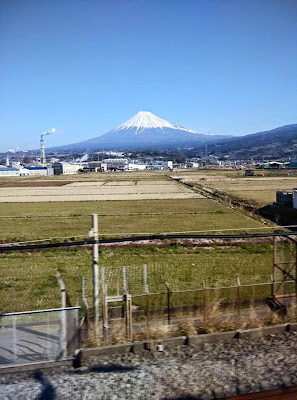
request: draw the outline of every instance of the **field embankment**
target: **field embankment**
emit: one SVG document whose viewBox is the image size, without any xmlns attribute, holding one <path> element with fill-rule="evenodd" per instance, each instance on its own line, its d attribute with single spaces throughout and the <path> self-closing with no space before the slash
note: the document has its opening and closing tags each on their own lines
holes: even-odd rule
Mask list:
<svg viewBox="0 0 297 400">
<path fill-rule="evenodd" d="M 271 176 L 272 172 L 263 172 L 256 171 L 255 177 L 244 177 L 243 172 L 232 171 L 228 173 L 208 174 L 202 175 L 198 173 L 187 174 L 182 174 L 180 178 L 181 182 L 196 189 L 205 196 L 209 196 L 220 201 L 247 212 L 252 212 L 255 216 L 259 215 L 280 225 L 293 225 L 297 224 L 297 210 L 287 207 L 274 205 L 276 195 L 276 191 L 281 190 L 291 191 L 296 183 L 296 171 L 283 171 L 283 176 L 281 176 L 281 171 L 276 171 L 275 176 Z"/>
</svg>

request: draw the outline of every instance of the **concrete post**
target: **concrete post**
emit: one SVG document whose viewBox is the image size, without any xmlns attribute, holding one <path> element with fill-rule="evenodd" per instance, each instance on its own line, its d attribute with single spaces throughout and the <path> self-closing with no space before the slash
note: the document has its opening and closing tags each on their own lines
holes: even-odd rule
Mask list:
<svg viewBox="0 0 297 400">
<path fill-rule="evenodd" d="M 97 337 L 99 333 L 99 268 L 98 264 L 99 260 L 99 245 L 100 244 L 97 243 L 93 244 L 93 297 L 94 315 L 94 319 L 95 331 Z M 92 229 L 93 239 L 98 242 L 98 216 L 95 212 L 92 215 Z"/>
<path fill-rule="evenodd" d="M 240 288 L 241 284 L 240 279 L 241 278 L 237 277 L 237 320 L 238 328 L 240 327 L 241 311 L 241 303 Z"/>
<path fill-rule="evenodd" d="M 66 310 L 66 287 L 64 283 L 60 274 L 61 273 L 57 273 L 56 277 L 58 281 L 58 283 L 60 287 L 61 293 L 61 308 L 64 309 L 60 312 L 61 320 L 61 331 L 60 342 L 62 358 L 67 356 L 67 331 Z"/>
</svg>

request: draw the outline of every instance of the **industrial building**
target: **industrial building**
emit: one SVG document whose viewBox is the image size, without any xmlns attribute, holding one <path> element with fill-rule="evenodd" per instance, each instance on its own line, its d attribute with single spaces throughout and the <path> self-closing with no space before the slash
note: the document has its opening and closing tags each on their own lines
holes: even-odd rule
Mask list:
<svg viewBox="0 0 297 400">
<path fill-rule="evenodd" d="M 265 163 L 261 165 L 261 168 L 266 169 L 284 169 L 282 168 L 291 169 L 296 169 L 297 167 L 297 161 L 291 160 L 293 161 L 281 162 L 273 161 Z"/>
<path fill-rule="evenodd" d="M 0 167 L 0 177 L 12 177 L 19 176 L 19 169 L 12 167 L 6 167 L 2 166 L 4 167 Z"/>
<path fill-rule="evenodd" d="M 82 170 L 82 168 L 80 165 L 67 163 L 68 162 L 57 162 L 52 164 L 52 167 L 55 175 L 74 174 L 78 173 L 79 170 Z"/>
<path fill-rule="evenodd" d="M 89 170 L 89 172 L 96 172 L 103 171 L 107 171 L 107 164 L 106 162 L 94 161 L 89 161 L 88 164 L 87 162 L 85 167 L 84 165 L 84 170 L 88 168 Z"/>
<path fill-rule="evenodd" d="M 6 177 L 27 176 L 32 176 L 49 175 L 53 175 L 53 168 L 49 167 L 37 166 L 32 166 L 24 167 L 18 163 L 18 164 L 14 163 L 16 164 L 12 166 L 1 166 L 0 169 L 0 177 Z"/>
<path fill-rule="evenodd" d="M 146 170 L 147 166 L 146 164 L 129 163 L 126 167 L 125 165 L 125 171 L 137 171 Z"/>
<path fill-rule="evenodd" d="M 25 168 L 29 171 L 28 175 L 32 176 L 49 175 L 53 175 L 53 168 L 49 167 L 37 166 L 29 166 Z"/>
</svg>

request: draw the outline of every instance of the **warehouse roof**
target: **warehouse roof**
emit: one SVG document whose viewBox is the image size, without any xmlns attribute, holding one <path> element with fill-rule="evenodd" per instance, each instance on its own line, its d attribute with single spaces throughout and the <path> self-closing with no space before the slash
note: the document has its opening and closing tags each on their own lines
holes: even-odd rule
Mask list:
<svg viewBox="0 0 297 400">
<path fill-rule="evenodd" d="M 29 166 L 27 167 L 26 168 L 26 169 L 31 170 L 43 170 L 48 168 L 41 166 Z"/>
<path fill-rule="evenodd" d="M 0 171 L 19 171 L 17 168 L 11 167 L 0 167 Z"/>
</svg>

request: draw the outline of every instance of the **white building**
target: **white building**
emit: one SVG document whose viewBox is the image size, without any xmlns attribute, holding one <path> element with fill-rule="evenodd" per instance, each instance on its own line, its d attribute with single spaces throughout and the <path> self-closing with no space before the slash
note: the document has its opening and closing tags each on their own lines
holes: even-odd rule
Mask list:
<svg viewBox="0 0 297 400">
<path fill-rule="evenodd" d="M 164 169 L 173 169 L 173 162 L 171 161 L 166 161 L 162 162 Z"/>
<path fill-rule="evenodd" d="M 55 175 L 66 174 L 75 174 L 80 170 L 83 168 L 80 165 L 76 164 L 72 164 L 64 162 L 59 162 L 57 163 L 53 163 L 52 166 Z"/>
<path fill-rule="evenodd" d="M 28 175 L 33 176 L 41 176 L 48 175 L 48 172 L 46 167 L 40 166 L 29 166 L 25 168 L 28 172 Z"/>
<path fill-rule="evenodd" d="M 145 164 L 130 163 L 126 166 L 125 167 L 125 171 L 137 171 L 146 170 L 147 165 Z"/>
<path fill-rule="evenodd" d="M 126 166 L 128 165 L 128 159 L 124 158 L 111 158 L 107 159 L 103 159 L 105 160 L 103 161 L 107 166 L 107 170 L 117 170 L 124 171 Z"/>
<path fill-rule="evenodd" d="M 173 167 L 173 162 L 171 161 L 156 161 L 155 163 L 151 165 L 147 165 L 147 169 L 156 170 L 171 169 L 172 171 Z"/>
<path fill-rule="evenodd" d="M 7 167 L 1 166 L 0 169 L 0 177 L 14 177 L 19 176 L 19 169 L 11 167 Z"/>
<path fill-rule="evenodd" d="M 19 172 L 19 176 L 28 176 L 29 174 L 29 170 L 26 168 L 20 167 L 22 168 L 18 168 Z"/>
<path fill-rule="evenodd" d="M 188 162 L 188 166 L 191 168 L 198 168 L 199 167 L 199 163 L 198 162 L 194 162 L 190 161 L 192 162 Z"/>
</svg>

